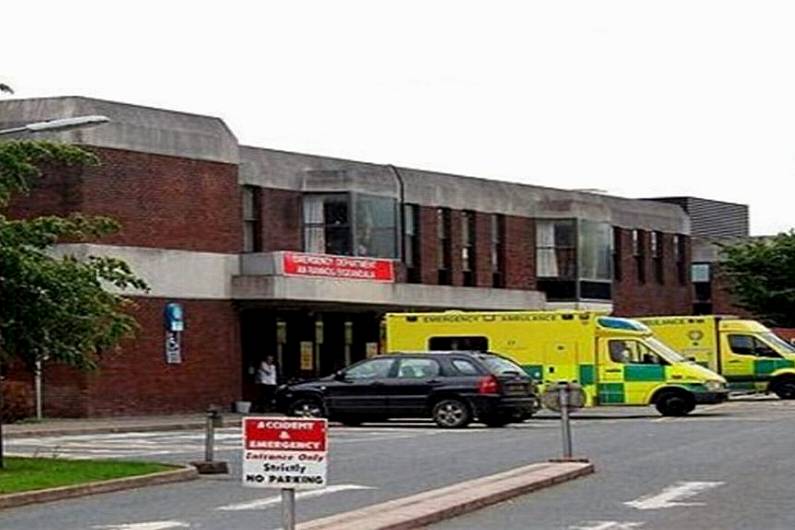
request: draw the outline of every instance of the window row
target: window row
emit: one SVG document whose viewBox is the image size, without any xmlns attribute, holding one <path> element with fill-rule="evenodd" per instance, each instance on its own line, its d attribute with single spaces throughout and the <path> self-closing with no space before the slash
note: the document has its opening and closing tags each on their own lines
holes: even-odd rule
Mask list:
<svg viewBox="0 0 795 530">
<path fill-rule="evenodd" d="M 314 193 L 304 195 L 302 205 L 303 248 L 305 252 L 393 259 L 403 259 L 409 282 L 422 283 L 422 241 L 434 237 L 436 283 L 447 286 L 453 283 L 453 260 L 457 260 L 465 286 L 487 285 L 505 287 L 505 217 L 499 214 L 479 215 L 471 211 L 456 211 L 446 208 L 435 209 L 435 235 L 423 234 L 419 206 L 405 203 L 401 210 L 395 198 L 358 193 Z M 539 286 L 551 300 L 612 299 L 612 280 L 623 280 L 624 250 L 621 230 L 606 223 L 580 219 L 537 219 L 535 225 L 535 265 Z M 678 283 L 687 284 L 689 273 L 686 260 L 686 238 L 674 234 L 670 245 L 665 245 L 662 232 L 630 230 L 629 243 L 638 283 L 646 283 L 649 259 L 654 281 L 661 284 L 667 280 L 664 268 L 666 247 L 672 250 Z M 244 252 L 256 252 L 262 250 L 259 188 L 245 186 L 243 192 Z M 478 242 L 479 234 L 488 238 L 487 246 Z M 480 251 L 488 252 L 488 256 L 477 256 Z M 402 222 L 403 234 L 399 234 Z M 488 278 L 477 277 L 488 274 Z"/>
</svg>

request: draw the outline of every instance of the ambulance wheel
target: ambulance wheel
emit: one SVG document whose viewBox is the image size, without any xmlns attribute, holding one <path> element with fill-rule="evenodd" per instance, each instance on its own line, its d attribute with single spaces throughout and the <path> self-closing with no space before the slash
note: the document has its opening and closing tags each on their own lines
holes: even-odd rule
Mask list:
<svg viewBox="0 0 795 530">
<path fill-rule="evenodd" d="M 291 403 L 288 408 L 287 413 L 288 416 L 299 417 L 320 418 L 325 416 L 323 406 L 321 402 L 315 399 L 309 398 L 301 398 Z"/>
<path fill-rule="evenodd" d="M 472 420 L 472 415 L 470 410 L 466 403 L 458 399 L 452 398 L 444 398 L 437 402 L 432 409 L 432 417 L 436 424 L 443 428 L 462 428 L 467 426 Z"/>
<path fill-rule="evenodd" d="M 795 378 L 788 378 L 775 381 L 771 384 L 772 390 L 780 399 L 790 400 L 795 398 Z"/>
<path fill-rule="evenodd" d="M 683 416 L 688 414 L 695 409 L 695 401 L 692 396 L 682 391 L 668 391 L 660 395 L 656 400 L 655 405 L 659 413 L 665 416 Z"/>
</svg>

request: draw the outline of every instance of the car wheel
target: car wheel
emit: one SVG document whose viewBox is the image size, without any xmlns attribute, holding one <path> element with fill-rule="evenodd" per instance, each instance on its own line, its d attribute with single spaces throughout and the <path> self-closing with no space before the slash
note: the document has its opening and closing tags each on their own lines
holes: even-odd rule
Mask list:
<svg viewBox="0 0 795 530">
<path fill-rule="evenodd" d="M 466 403 L 458 399 L 451 398 L 441 400 L 435 404 L 432 410 L 432 417 L 438 426 L 445 428 L 462 428 L 469 424 L 471 420 L 471 413 L 469 408 Z"/>
<path fill-rule="evenodd" d="M 480 419 L 485 425 L 490 428 L 502 428 L 511 423 L 511 419 L 507 417 L 503 416 L 488 416 Z"/>
<path fill-rule="evenodd" d="M 324 408 L 321 402 L 315 399 L 305 398 L 307 399 L 299 399 L 290 404 L 287 411 L 287 416 L 318 418 L 325 416 L 324 412 Z"/>
<path fill-rule="evenodd" d="M 775 383 L 772 389 L 775 394 L 781 399 L 790 400 L 795 399 L 795 379 L 785 379 Z"/>
<path fill-rule="evenodd" d="M 655 404 L 658 412 L 664 416 L 683 416 L 693 411 L 695 407 L 695 402 L 692 397 L 684 392 L 667 392 L 658 397 Z"/>
</svg>

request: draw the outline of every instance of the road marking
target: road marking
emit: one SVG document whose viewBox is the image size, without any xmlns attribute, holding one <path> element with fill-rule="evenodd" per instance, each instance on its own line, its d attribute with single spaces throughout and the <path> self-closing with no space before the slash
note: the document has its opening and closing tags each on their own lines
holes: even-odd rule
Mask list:
<svg viewBox="0 0 795 530">
<path fill-rule="evenodd" d="M 677 501 L 690 498 L 708 490 L 724 484 L 724 482 L 677 482 L 676 484 L 666 487 L 659 493 L 640 497 L 632 501 L 626 502 L 623 504 L 641 510 L 645 510 L 665 508 L 681 506 L 698 506 L 706 504 L 701 502 L 677 502 Z"/>
<path fill-rule="evenodd" d="M 103 525 L 93 526 L 94 529 L 117 530 L 163 530 L 175 528 L 188 528 L 190 524 L 179 521 L 153 521 L 155 522 L 135 523 L 128 523 L 113 525 Z"/>
<path fill-rule="evenodd" d="M 608 521 L 588 521 L 582 524 L 587 526 L 570 526 L 568 530 L 631 530 L 639 528 L 645 524 L 644 522 L 630 522 Z"/>
<path fill-rule="evenodd" d="M 227 511 L 235 511 L 261 509 L 281 503 L 281 496 L 272 496 L 272 497 L 218 507 L 216 510 Z M 345 484 L 343 485 L 330 486 L 325 488 L 303 492 L 296 493 L 296 499 L 304 499 L 313 498 L 342 491 L 349 491 L 374 489 L 373 487 L 351 484 Z"/>
</svg>

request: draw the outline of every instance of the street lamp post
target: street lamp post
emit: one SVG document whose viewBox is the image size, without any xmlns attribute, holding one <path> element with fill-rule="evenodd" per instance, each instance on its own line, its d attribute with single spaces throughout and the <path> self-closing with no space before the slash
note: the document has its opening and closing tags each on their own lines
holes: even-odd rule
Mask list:
<svg viewBox="0 0 795 530">
<path fill-rule="evenodd" d="M 47 121 L 32 123 L 12 128 L 0 130 L 0 135 L 6 135 L 22 133 L 55 132 L 60 132 L 69 130 L 87 128 L 97 126 L 111 121 L 108 117 L 100 115 L 88 115 L 68 118 L 55 119 Z"/>
</svg>

